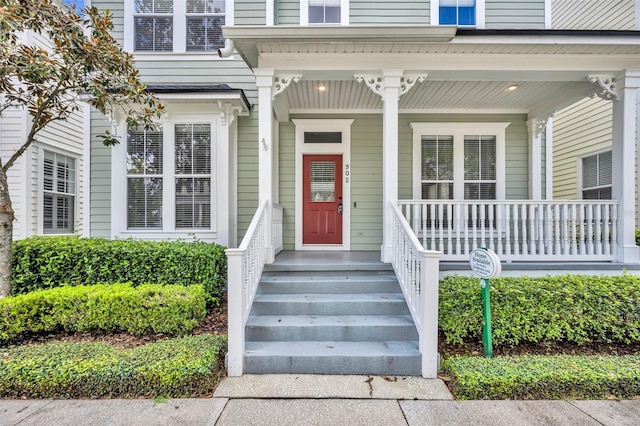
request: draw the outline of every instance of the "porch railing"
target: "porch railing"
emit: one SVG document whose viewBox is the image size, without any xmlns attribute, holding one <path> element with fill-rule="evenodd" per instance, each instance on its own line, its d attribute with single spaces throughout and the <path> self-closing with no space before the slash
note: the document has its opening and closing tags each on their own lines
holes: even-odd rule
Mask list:
<svg viewBox="0 0 640 426">
<path fill-rule="evenodd" d="M 245 327 L 252 305 L 266 260 L 265 231 L 268 225 L 266 219 L 266 212 L 269 207 L 269 202 L 265 199 L 259 206 L 241 243 L 237 249 L 226 249 L 228 264 L 228 341 L 227 372 L 229 376 L 242 376 L 244 368 L 245 334 Z"/>
<path fill-rule="evenodd" d="M 393 211 L 393 245 L 392 264 L 419 335 L 419 347 L 422 357 L 421 371 L 424 378 L 436 378 L 438 370 L 438 296 L 439 258 L 441 253 L 424 249 L 397 205 L 392 205 Z"/>
<path fill-rule="evenodd" d="M 617 228 L 618 202 L 589 200 L 569 201 L 471 201 L 445 200 L 403 200 L 398 203 L 400 210 L 420 240 L 424 248 L 443 252 L 442 260 L 466 260 L 473 249 L 480 247 L 491 248 L 502 260 L 579 261 L 616 261 L 618 239 Z"/>
</svg>

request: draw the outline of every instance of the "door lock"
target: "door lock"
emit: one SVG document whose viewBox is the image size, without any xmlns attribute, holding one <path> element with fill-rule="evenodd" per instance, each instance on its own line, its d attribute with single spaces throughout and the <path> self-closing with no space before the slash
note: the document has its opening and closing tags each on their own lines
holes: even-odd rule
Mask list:
<svg viewBox="0 0 640 426">
<path fill-rule="evenodd" d="M 342 214 L 343 212 L 343 205 L 344 204 L 340 203 L 338 205 L 338 214 Z"/>
</svg>

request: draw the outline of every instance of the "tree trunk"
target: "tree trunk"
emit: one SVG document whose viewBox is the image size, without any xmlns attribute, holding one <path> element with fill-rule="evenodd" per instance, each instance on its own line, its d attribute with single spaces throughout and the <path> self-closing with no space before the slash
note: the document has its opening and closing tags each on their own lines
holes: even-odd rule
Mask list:
<svg viewBox="0 0 640 426">
<path fill-rule="evenodd" d="M 6 172 L 5 168 L 0 166 L 0 298 L 8 296 L 11 291 L 11 277 L 13 229 L 14 213 L 10 197 Z"/>
</svg>

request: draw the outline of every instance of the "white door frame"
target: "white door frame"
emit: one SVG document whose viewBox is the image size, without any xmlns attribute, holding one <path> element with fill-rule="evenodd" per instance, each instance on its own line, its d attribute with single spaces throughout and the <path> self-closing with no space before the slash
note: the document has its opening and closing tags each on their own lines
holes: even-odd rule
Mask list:
<svg viewBox="0 0 640 426">
<path fill-rule="evenodd" d="M 354 119 L 292 119 L 295 127 L 295 250 L 339 250 L 350 251 L 350 210 L 350 193 L 351 172 L 350 149 L 351 136 L 350 129 Z M 303 204 L 302 200 L 303 186 L 303 155 L 342 155 L 343 165 L 342 177 L 343 181 L 343 192 L 342 245 L 303 245 L 302 241 L 303 231 Z M 304 144 L 304 132 L 342 132 L 342 143 L 320 143 Z"/>
</svg>

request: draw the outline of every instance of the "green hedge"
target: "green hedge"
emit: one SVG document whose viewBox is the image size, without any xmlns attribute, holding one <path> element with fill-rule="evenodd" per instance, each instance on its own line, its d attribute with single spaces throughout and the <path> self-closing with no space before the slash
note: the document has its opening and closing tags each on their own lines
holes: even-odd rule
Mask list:
<svg viewBox="0 0 640 426">
<path fill-rule="evenodd" d="M 187 397 L 211 394 L 221 375 L 221 368 L 226 348 L 225 336 L 199 335 L 161 341 L 122 351 L 103 343 L 54 343 L 32 346 L 21 346 L 3 350 L 0 359 L 0 397 L 13 398 L 84 398 L 121 397 L 128 398 L 140 396 L 149 397 Z"/>
<path fill-rule="evenodd" d="M 8 342 L 26 333 L 50 332 L 59 330 L 70 331 L 111 332 L 124 331 L 134 334 L 165 333 L 174 335 L 183 334 L 193 329 L 206 315 L 206 296 L 201 285 L 186 286 L 148 284 L 134 288 L 129 284 L 112 284 L 87 286 L 65 287 L 39 291 L 23 295 L 0 298 L 0 343 Z"/>
<path fill-rule="evenodd" d="M 491 290 L 493 341 L 496 345 L 516 345 L 521 342 L 545 342 L 564 341 L 579 344 L 590 342 L 640 343 L 640 277 L 625 274 L 620 276 L 596 276 L 568 275 L 553 277 L 509 277 L 490 280 Z M 483 317 L 480 284 L 477 278 L 449 276 L 440 281 L 439 324 L 447 342 L 461 344 L 466 339 L 481 341 Z"/>
<path fill-rule="evenodd" d="M 23 294 L 33 291 L 66 285 L 93 284 L 115 282 L 130 282 L 136 285 L 145 283 L 164 284 L 168 283 L 185 285 L 202 284 L 214 304 L 220 298 L 225 284 L 227 267 L 224 247 L 216 244 L 200 242 L 168 241 L 112 240 L 97 238 L 59 237 L 32 237 L 14 243 L 12 294 Z"/>
<path fill-rule="evenodd" d="M 520 356 L 498 357 L 492 359 L 479 357 L 453 357 L 442 361 L 442 370 L 451 377 L 450 389 L 457 399 L 605 399 L 611 397 L 629 399 L 640 396 L 640 356 L 577 356 L 559 355 L 557 356 Z"/>
</svg>

